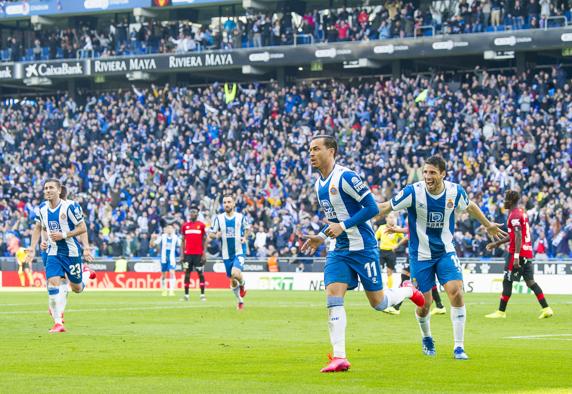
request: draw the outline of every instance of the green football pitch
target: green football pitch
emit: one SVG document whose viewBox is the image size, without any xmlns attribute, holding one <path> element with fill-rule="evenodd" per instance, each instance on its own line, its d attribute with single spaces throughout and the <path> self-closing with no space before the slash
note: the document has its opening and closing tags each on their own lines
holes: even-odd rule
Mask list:
<svg viewBox="0 0 572 394">
<path fill-rule="evenodd" d="M 347 349 L 352 368 L 347 373 L 323 374 L 318 372 L 327 360 L 326 355 L 330 351 L 324 293 L 252 291 L 247 295 L 245 309 L 237 312 L 231 291 L 207 291 L 208 301 L 201 303 L 195 291 L 189 303 L 180 302 L 178 297 L 161 297 L 159 292 L 87 292 L 81 295 L 70 294 L 65 318 L 67 334 L 47 334 L 52 323 L 47 311 L 47 294 L 43 292 L 4 292 L 0 293 L 0 393 L 74 392 L 199 393 L 219 392 L 224 393 L 280 392 L 295 393 L 359 393 L 530 392 L 543 393 L 572 392 L 572 296 L 547 296 L 556 316 L 549 319 L 537 320 L 540 309 L 533 295 L 516 295 L 510 300 L 507 320 L 488 320 L 483 317 L 497 307 L 498 295 L 467 294 L 468 319 L 466 331 L 466 351 L 472 359 L 458 362 L 452 358 L 452 330 L 449 316 L 432 316 L 432 328 L 437 347 L 437 357 L 422 356 L 419 329 L 414 318 L 412 305 L 408 300 L 398 317 L 372 311 L 362 293 L 353 292 L 347 295 L 346 308 L 348 314 Z"/>
</svg>

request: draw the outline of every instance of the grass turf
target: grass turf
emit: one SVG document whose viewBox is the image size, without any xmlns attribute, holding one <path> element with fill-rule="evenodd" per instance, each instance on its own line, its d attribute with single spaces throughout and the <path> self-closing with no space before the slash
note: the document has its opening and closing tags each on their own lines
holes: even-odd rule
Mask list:
<svg viewBox="0 0 572 394">
<path fill-rule="evenodd" d="M 488 320 L 483 315 L 496 310 L 499 295 L 467 294 L 468 320 L 466 331 L 466 350 L 471 358 L 468 362 L 452 360 L 452 330 L 449 316 L 432 316 L 432 329 L 437 347 L 437 358 L 421 355 L 420 332 L 413 315 L 413 305 L 407 300 L 399 317 L 372 311 L 362 293 L 352 292 L 346 296 L 346 309 L 348 314 L 347 349 L 352 368 L 348 373 L 320 374 L 319 370 L 326 362 L 326 354 L 330 351 L 324 294 L 315 292 L 288 292 L 250 291 L 247 297 L 245 310 L 237 312 L 233 295 L 228 291 L 207 291 L 208 302 L 201 303 L 194 292 L 190 303 L 179 302 L 177 297 L 161 297 L 159 292 L 87 292 L 80 295 L 70 294 L 65 318 L 68 332 L 64 334 L 47 334 L 52 322 L 47 313 L 47 295 L 43 292 L 0 292 L 0 392 L 139 392 L 198 392 L 322 392 L 326 393 L 369 392 L 437 393 L 452 392 L 572 392 L 572 296 L 547 296 L 556 316 L 537 320 L 540 309 L 533 295 L 516 295 L 510 300 L 507 320 Z M 509 339 L 513 335 L 538 337 Z"/>
</svg>

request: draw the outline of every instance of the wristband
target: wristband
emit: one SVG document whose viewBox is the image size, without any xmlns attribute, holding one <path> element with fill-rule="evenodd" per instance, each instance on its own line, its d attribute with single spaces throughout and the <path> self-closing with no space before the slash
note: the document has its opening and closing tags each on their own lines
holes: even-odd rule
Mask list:
<svg viewBox="0 0 572 394">
<path fill-rule="evenodd" d="M 344 222 L 340 222 L 340 225 L 344 231 L 348 230 L 346 228 L 346 226 Z"/>
<path fill-rule="evenodd" d="M 520 256 L 519 253 L 514 253 L 513 257 L 514 255 L 514 260 L 518 260 Z"/>
<path fill-rule="evenodd" d="M 65 232 L 62 232 L 63 239 L 67 239 L 68 234 L 66 233 L 68 232 L 63 231 Z"/>
<path fill-rule="evenodd" d="M 321 232 L 319 232 L 318 235 L 320 237 L 324 240 L 327 239 L 327 235 L 325 233 Z"/>
</svg>

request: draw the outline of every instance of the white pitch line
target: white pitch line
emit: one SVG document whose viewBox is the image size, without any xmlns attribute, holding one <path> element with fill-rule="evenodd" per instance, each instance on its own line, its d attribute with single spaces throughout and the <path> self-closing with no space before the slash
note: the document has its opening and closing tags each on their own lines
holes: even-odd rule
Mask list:
<svg viewBox="0 0 572 394">
<path fill-rule="evenodd" d="M 541 334 L 543 335 L 539 335 L 517 336 L 505 337 L 502 339 L 521 339 L 542 340 L 559 340 L 572 341 L 572 338 L 562 338 L 565 337 L 572 337 L 572 334 Z"/>
<path fill-rule="evenodd" d="M 197 306 L 199 305 L 182 305 L 146 307 L 136 307 L 114 308 L 95 308 L 69 309 L 65 312 L 83 313 L 84 312 L 103 312 L 126 311 L 164 310 L 175 309 L 201 309 L 205 310 L 213 308 L 229 308 L 234 304 L 231 303 L 227 304 L 212 304 Z M 256 306 L 262 307 L 269 306 L 276 307 L 299 308 L 306 308 L 310 306 L 314 307 L 318 306 L 322 306 L 322 304 L 307 304 L 307 303 L 296 305 L 290 304 L 280 305 L 280 303 L 274 303 L 266 305 L 257 303 Z M 36 310 L 32 311 L 0 311 L 0 315 L 10 315 L 33 314 L 45 314 L 46 310 L 39 311 Z"/>
</svg>

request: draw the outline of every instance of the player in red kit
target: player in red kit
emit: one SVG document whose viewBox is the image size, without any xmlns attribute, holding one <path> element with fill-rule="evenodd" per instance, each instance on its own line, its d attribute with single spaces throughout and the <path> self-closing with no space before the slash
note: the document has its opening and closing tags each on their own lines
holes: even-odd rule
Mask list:
<svg viewBox="0 0 572 394">
<path fill-rule="evenodd" d="M 189 302 L 189 290 L 191 273 L 194 268 L 197 272 L 199 277 L 201 294 L 201 300 L 206 302 L 205 291 L 204 266 L 206 259 L 206 249 L 207 237 L 205 224 L 198 220 L 198 206 L 192 205 L 190 209 L 190 221 L 183 224 L 181 229 L 181 233 L 183 238 L 182 245 L 183 254 L 181 264 L 185 272 L 184 285 L 185 293 L 184 300 Z"/>
<path fill-rule="evenodd" d="M 513 281 L 519 281 L 522 275 L 526 284 L 535 294 L 540 304 L 543 308 L 539 319 L 547 318 L 553 316 L 553 311 L 548 305 L 541 288 L 534 280 L 533 257 L 533 252 L 530 227 L 527 216 L 523 208 L 519 207 L 520 194 L 516 191 L 510 190 L 506 192 L 504 206 L 509 212 L 507 227 L 509 235 L 506 237 L 496 242 L 492 242 L 487 245 L 487 250 L 491 250 L 509 241 L 509 249 L 504 271 L 503 288 L 500 303 L 499 310 L 485 316 L 488 318 L 506 318 L 506 307 L 512 292 Z"/>
</svg>

